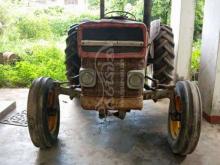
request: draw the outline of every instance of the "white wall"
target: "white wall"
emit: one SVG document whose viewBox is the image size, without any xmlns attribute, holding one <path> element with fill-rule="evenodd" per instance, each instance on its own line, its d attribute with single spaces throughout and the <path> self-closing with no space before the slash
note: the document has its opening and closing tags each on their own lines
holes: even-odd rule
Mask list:
<svg viewBox="0 0 220 165">
<path fill-rule="evenodd" d="M 192 52 L 193 35 L 194 31 L 195 10 L 195 0 L 172 0 L 171 22 L 171 27 L 173 28 L 175 45 L 175 53 L 176 57 L 175 64 L 177 78 L 182 79 L 190 79 L 191 56 Z"/>
<path fill-rule="evenodd" d="M 202 39 L 202 52 L 200 72 L 199 79 L 199 86 L 201 91 L 203 103 L 203 109 L 206 114 L 216 116 L 220 116 L 220 49 L 220 0 L 206 0 L 205 4 L 204 17 L 204 21 Z"/>
</svg>

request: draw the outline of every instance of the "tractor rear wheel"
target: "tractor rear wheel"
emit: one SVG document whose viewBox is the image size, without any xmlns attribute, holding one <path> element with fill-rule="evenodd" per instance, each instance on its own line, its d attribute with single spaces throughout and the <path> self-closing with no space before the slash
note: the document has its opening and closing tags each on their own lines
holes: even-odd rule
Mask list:
<svg viewBox="0 0 220 165">
<path fill-rule="evenodd" d="M 173 152 L 173 153 L 181 155 L 186 155 L 192 153 L 195 149 L 198 143 L 200 135 L 201 129 L 201 123 L 202 109 L 201 98 L 199 90 L 196 84 L 192 82 L 188 81 L 179 81 L 176 85 L 174 98 L 170 101 L 169 115 L 168 120 L 168 141 Z"/>
<path fill-rule="evenodd" d="M 69 31 L 68 32 L 68 36 L 66 40 L 66 45 L 67 45 L 65 50 L 66 58 L 65 57 L 66 73 L 67 79 L 69 80 L 72 85 L 78 85 L 79 83 L 79 78 L 72 78 L 74 77 L 78 75 L 79 75 L 79 71 L 81 64 L 80 57 L 78 56 L 77 41 L 77 32 L 79 25 L 77 24 L 72 26 L 71 26 Z"/>
<path fill-rule="evenodd" d="M 29 91 L 28 99 L 27 112 L 27 116 L 29 132 L 32 141 L 35 146 L 41 148 L 48 148 L 53 146 L 57 141 L 58 133 L 59 133 L 60 117 L 60 111 L 58 95 L 56 93 L 54 86 L 54 82 L 52 79 L 48 78 L 40 78 L 35 80 L 34 80 Z"/>
<path fill-rule="evenodd" d="M 156 38 L 153 43 L 154 47 L 154 51 L 153 68 L 153 78 L 159 80 L 160 85 L 161 84 L 170 84 L 174 79 L 174 73 L 173 75 L 174 67 L 174 56 L 175 58 L 174 51 L 174 45 L 172 29 L 170 27 L 163 25 L 161 25 L 160 33 L 159 34 Z"/>
</svg>

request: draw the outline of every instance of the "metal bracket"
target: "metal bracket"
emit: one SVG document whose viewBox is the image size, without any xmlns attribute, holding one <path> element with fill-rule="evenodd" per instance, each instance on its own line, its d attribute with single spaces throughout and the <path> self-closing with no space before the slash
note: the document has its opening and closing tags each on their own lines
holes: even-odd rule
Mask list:
<svg viewBox="0 0 220 165">
<path fill-rule="evenodd" d="M 173 92 L 173 90 L 169 89 L 158 89 L 154 91 L 150 90 L 144 91 L 143 94 L 144 100 L 151 100 L 151 99 L 155 101 L 159 99 L 169 98 L 169 100 L 172 96 Z"/>
<path fill-rule="evenodd" d="M 67 87 L 62 85 L 70 83 L 68 82 L 64 82 L 54 81 L 54 83 L 55 89 L 57 94 L 59 95 L 61 94 L 70 96 L 71 100 L 72 99 L 75 97 L 79 97 L 81 93 L 81 90 L 80 85 L 75 85 L 67 86 Z"/>
</svg>

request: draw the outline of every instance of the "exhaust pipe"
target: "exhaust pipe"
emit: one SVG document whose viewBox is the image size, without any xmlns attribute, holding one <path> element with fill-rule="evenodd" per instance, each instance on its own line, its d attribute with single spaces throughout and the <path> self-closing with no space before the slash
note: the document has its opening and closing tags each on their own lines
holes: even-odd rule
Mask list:
<svg viewBox="0 0 220 165">
<path fill-rule="evenodd" d="M 144 16 L 143 21 L 148 28 L 150 28 L 151 18 L 152 4 L 152 0 L 144 0 Z"/>
<path fill-rule="evenodd" d="M 103 19 L 105 15 L 105 0 L 100 0 L 100 18 Z"/>
</svg>

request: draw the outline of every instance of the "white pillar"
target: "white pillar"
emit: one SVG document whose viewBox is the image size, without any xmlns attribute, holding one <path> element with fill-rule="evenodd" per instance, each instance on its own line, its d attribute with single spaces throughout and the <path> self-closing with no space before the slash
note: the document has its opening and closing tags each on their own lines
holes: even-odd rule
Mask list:
<svg viewBox="0 0 220 165">
<path fill-rule="evenodd" d="M 171 26 L 173 29 L 174 34 L 175 50 L 176 57 L 175 64 L 176 71 L 175 71 L 177 80 L 178 79 L 190 79 L 191 56 L 192 52 L 193 35 L 194 31 L 195 11 L 195 0 L 172 0 L 171 19 Z"/>
<path fill-rule="evenodd" d="M 206 0 L 205 4 L 204 15 L 203 33 L 202 38 L 202 51 L 201 64 L 199 78 L 199 85 L 201 92 L 203 104 L 204 117 L 210 122 L 213 123 L 220 123 L 220 11 L 219 7 L 220 5 L 220 1 L 218 0 Z"/>
</svg>

